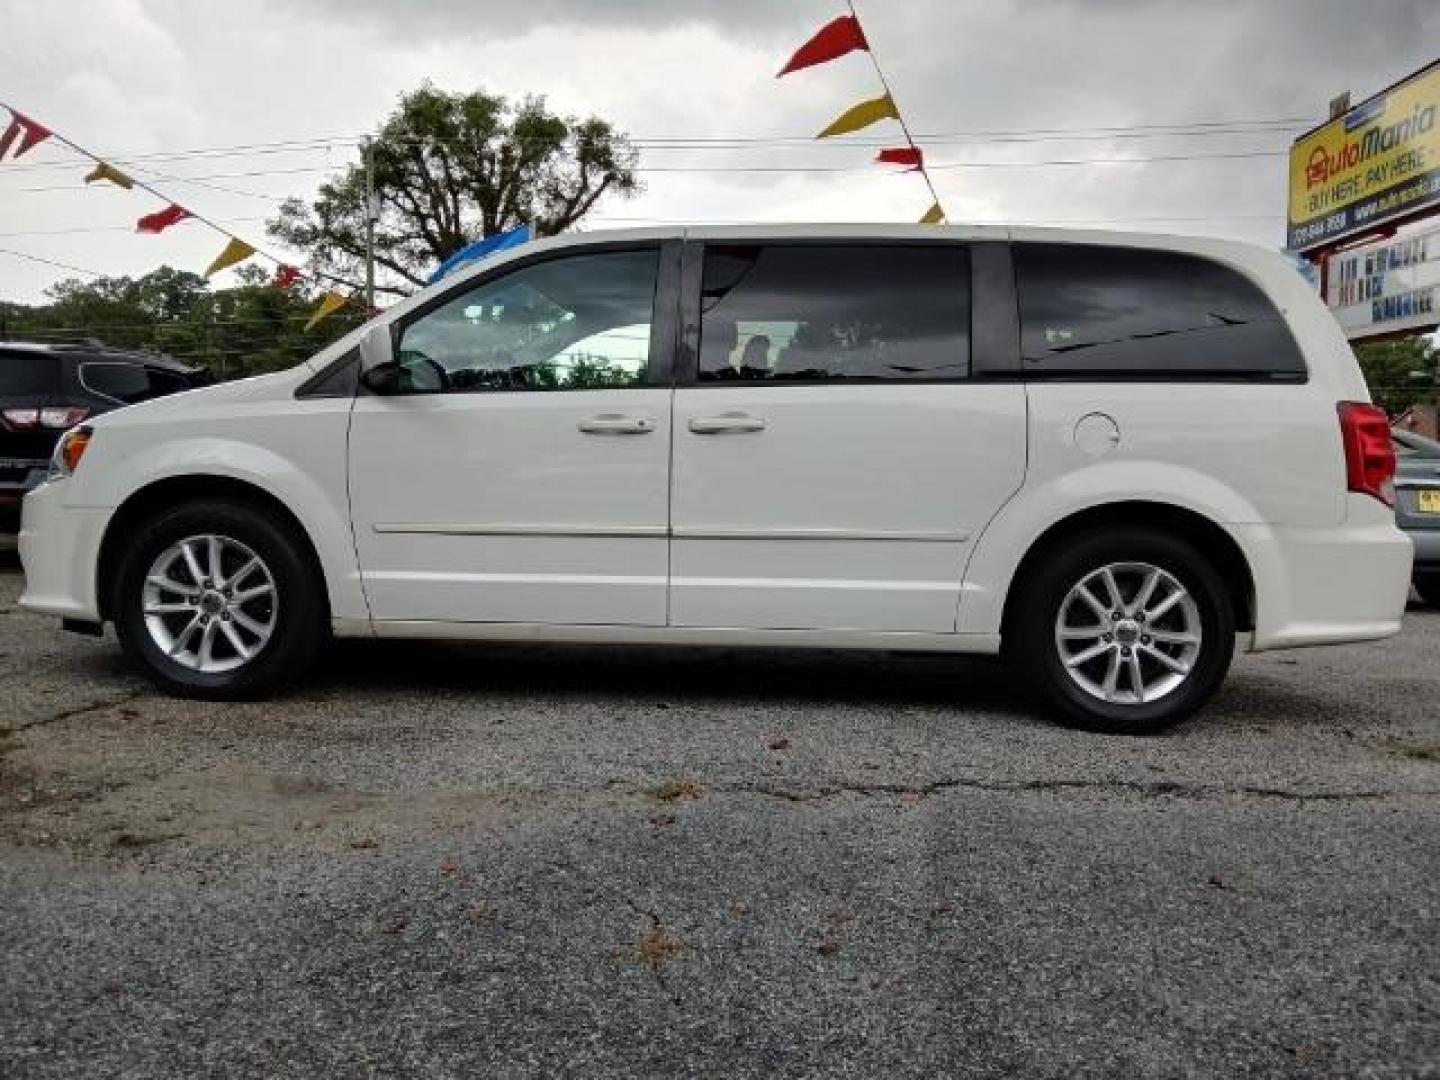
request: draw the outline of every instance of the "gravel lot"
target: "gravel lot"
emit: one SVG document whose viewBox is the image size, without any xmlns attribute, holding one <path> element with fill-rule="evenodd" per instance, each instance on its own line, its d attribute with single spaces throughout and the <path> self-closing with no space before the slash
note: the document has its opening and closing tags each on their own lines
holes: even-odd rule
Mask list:
<svg viewBox="0 0 1440 1080">
<path fill-rule="evenodd" d="M 335 649 L 317 675 L 284 701 L 235 707 L 160 698 L 124 668 L 114 642 L 75 637 L 15 609 L 21 578 L 12 552 L 0 557 L 0 1076 L 404 1076 L 1440 1076 L 1440 613 L 1412 609 L 1402 638 L 1375 645 L 1243 658 L 1210 713 L 1168 738 L 1129 741 L 1054 729 L 1022 696 L 1017 675 L 995 664 L 934 657 L 358 644 Z"/>
</svg>

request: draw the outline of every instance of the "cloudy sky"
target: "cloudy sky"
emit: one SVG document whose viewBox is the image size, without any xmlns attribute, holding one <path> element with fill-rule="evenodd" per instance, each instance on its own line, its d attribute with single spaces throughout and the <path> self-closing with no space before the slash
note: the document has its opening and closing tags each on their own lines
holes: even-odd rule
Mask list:
<svg viewBox="0 0 1440 1080">
<path fill-rule="evenodd" d="M 280 198 L 310 193 L 405 91 L 428 78 L 444 89 L 544 94 L 559 112 L 602 115 L 639 140 L 752 139 L 726 147 L 642 145 L 645 192 L 634 200 L 603 203 L 592 225 L 749 220 L 912 221 L 929 205 L 921 180 L 867 164 L 886 128 L 873 127 L 857 141 L 806 141 L 845 107 L 878 91 L 863 53 L 777 81 L 773 73 L 810 33 L 845 8 L 827 0 L 0 0 L 0 98 L 135 171 L 178 200 L 258 241 Z M 952 221 L 1059 223 L 1228 235 L 1279 246 L 1284 237 L 1284 151 L 1295 134 L 1322 118 L 1330 96 L 1349 88 L 1358 100 L 1433 59 L 1440 37 L 1440 5 L 1431 0 L 1150 0 L 856 0 L 863 22 L 912 128 L 921 138 Z M 133 220 L 161 205 L 143 194 L 83 187 L 84 164 L 63 148 L 47 144 L 0 168 L 0 298 L 33 302 L 68 271 L 17 254 L 108 274 L 140 274 L 164 262 L 200 271 L 224 242 L 193 222 L 158 236 L 135 236 Z"/>
</svg>

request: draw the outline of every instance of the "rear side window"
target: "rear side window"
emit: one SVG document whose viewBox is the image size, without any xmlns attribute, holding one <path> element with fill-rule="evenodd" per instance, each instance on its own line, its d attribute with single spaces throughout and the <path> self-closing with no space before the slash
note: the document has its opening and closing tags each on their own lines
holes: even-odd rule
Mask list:
<svg viewBox="0 0 1440 1080">
<path fill-rule="evenodd" d="M 51 355 L 6 351 L 0 350 L 0 397 L 38 396 L 55 393 L 57 380 L 57 361 Z"/>
<path fill-rule="evenodd" d="M 182 374 L 151 368 L 147 370 L 151 396 L 161 396 L 179 392 L 192 388 L 196 384 L 189 378 Z"/>
<path fill-rule="evenodd" d="M 1019 244 L 1014 249 L 1025 371 L 1032 375 L 1125 375 L 1150 378 L 1176 375 L 1304 378 L 1304 360 L 1282 317 L 1260 288 L 1230 268 L 1200 257 L 1180 253 L 1113 247 L 1062 244 Z"/>
<path fill-rule="evenodd" d="M 891 246 L 875 245 L 707 246 L 703 278 L 699 381 L 708 382 L 745 380 L 806 383 L 862 380 L 963 379 L 968 375 L 970 355 L 969 278 L 968 251 L 961 245 Z"/>
<path fill-rule="evenodd" d="M 80 365 L 80 380 L 88 390 L 127 404 L 139 402 L 190 388 L 190 381 L 177 374 L 148 368 L 141 364 L 115 361 L 91 361 Z"/>
</svg>

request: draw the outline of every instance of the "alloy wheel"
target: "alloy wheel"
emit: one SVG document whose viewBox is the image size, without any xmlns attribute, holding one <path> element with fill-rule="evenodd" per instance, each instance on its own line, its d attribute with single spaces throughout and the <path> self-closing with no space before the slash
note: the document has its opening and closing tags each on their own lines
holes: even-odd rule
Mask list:
<svg viewBox="0 0 1440 1080">
<path fill-rule="evenodd" d="M 154 645 L 171 660 L 191 670 L 207 674 L 230 672 L 248 663 L 264 649 L 274 633 L 278 614 L 278 596 L 272 571 L 250 547 L 230 537 L 210 534 L 185 537 L 159 553 L 146 575 L 141 598 L 145 626 Z"/>
<path fill-rule="evenodd" d="M 1175 576 L 1156 566 L 1142 562 L 1111 563 L 1087 574 L 1070 589 L 1061 604 L 1054 625 L 1055 645 L 1064 668 L 1071 680 L 1089 695 L 1107 703 L 1138 705 L 1153 702 L 1175 691 L 1189 677 L 1201 650 L 1203 636 L 1199 609 L 1193 597 Z"/>
</svg>

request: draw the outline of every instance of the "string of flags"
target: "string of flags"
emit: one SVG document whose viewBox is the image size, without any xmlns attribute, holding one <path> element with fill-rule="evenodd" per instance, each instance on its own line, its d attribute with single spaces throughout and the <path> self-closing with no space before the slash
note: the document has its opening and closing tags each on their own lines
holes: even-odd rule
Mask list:
<svg viewBox="0 0 1440 1080">
<path fill-rule="evenodd" d="M 308 273 L 261 250 L 195 210 L 174 202 L 154 187 L 131 176 L 116 166 L 5 103 L 0 104 L 10 115 L 9 123 L 0 135 L 0 163 L 19 158 L 43 142 L 52 139 L 92 162 L 94 166 L 84 179 L 86 184 L 106 182 L 125 190 L 140 189 L 166 202 L 163 208 L 140 217 L 135 224 L 137 233 L 156 235 L 187 220 L 197 221 L 226 237 L 227 243 L 206 269 L 204 276 L 208 279 L 225 269 L 236 266 L 255 256 L 267 259 L 277 266 L 270 285 L 277 288 L 291 289 L 303 280 L 310 279 L 320 283 L 339 280 L 312 272 Z M 307 331 L 348 304 L 363 302 L 357 295 L 326 288 L 305 327 Z"/>
<path fill-rule="evenodd" d="M 895 101 L 887 78 L 864 32 L 853 3 L 847 0 L 849 14 L 837 17 L 822 27 L 795 52 L 777 74 L 776 78 L 839 59 L 855 51 L 867 52 L 883 90 L 880 96 L 859 102 L 843 112 L 817 134 L 816 138 L 827 138 L 859 131 L 885 119 L 893 119 L 898 123 L 906 145 L 881 149 L 875 159 L 877 163 L 905 166 L 904 172 L 919 174 L 925 182 L 932 200 L 931 206 L 919 220 L 927 225 L 946 221 L 944 208 L 925 165 L 923 150 L 916 143 Z"/>
</svg>

